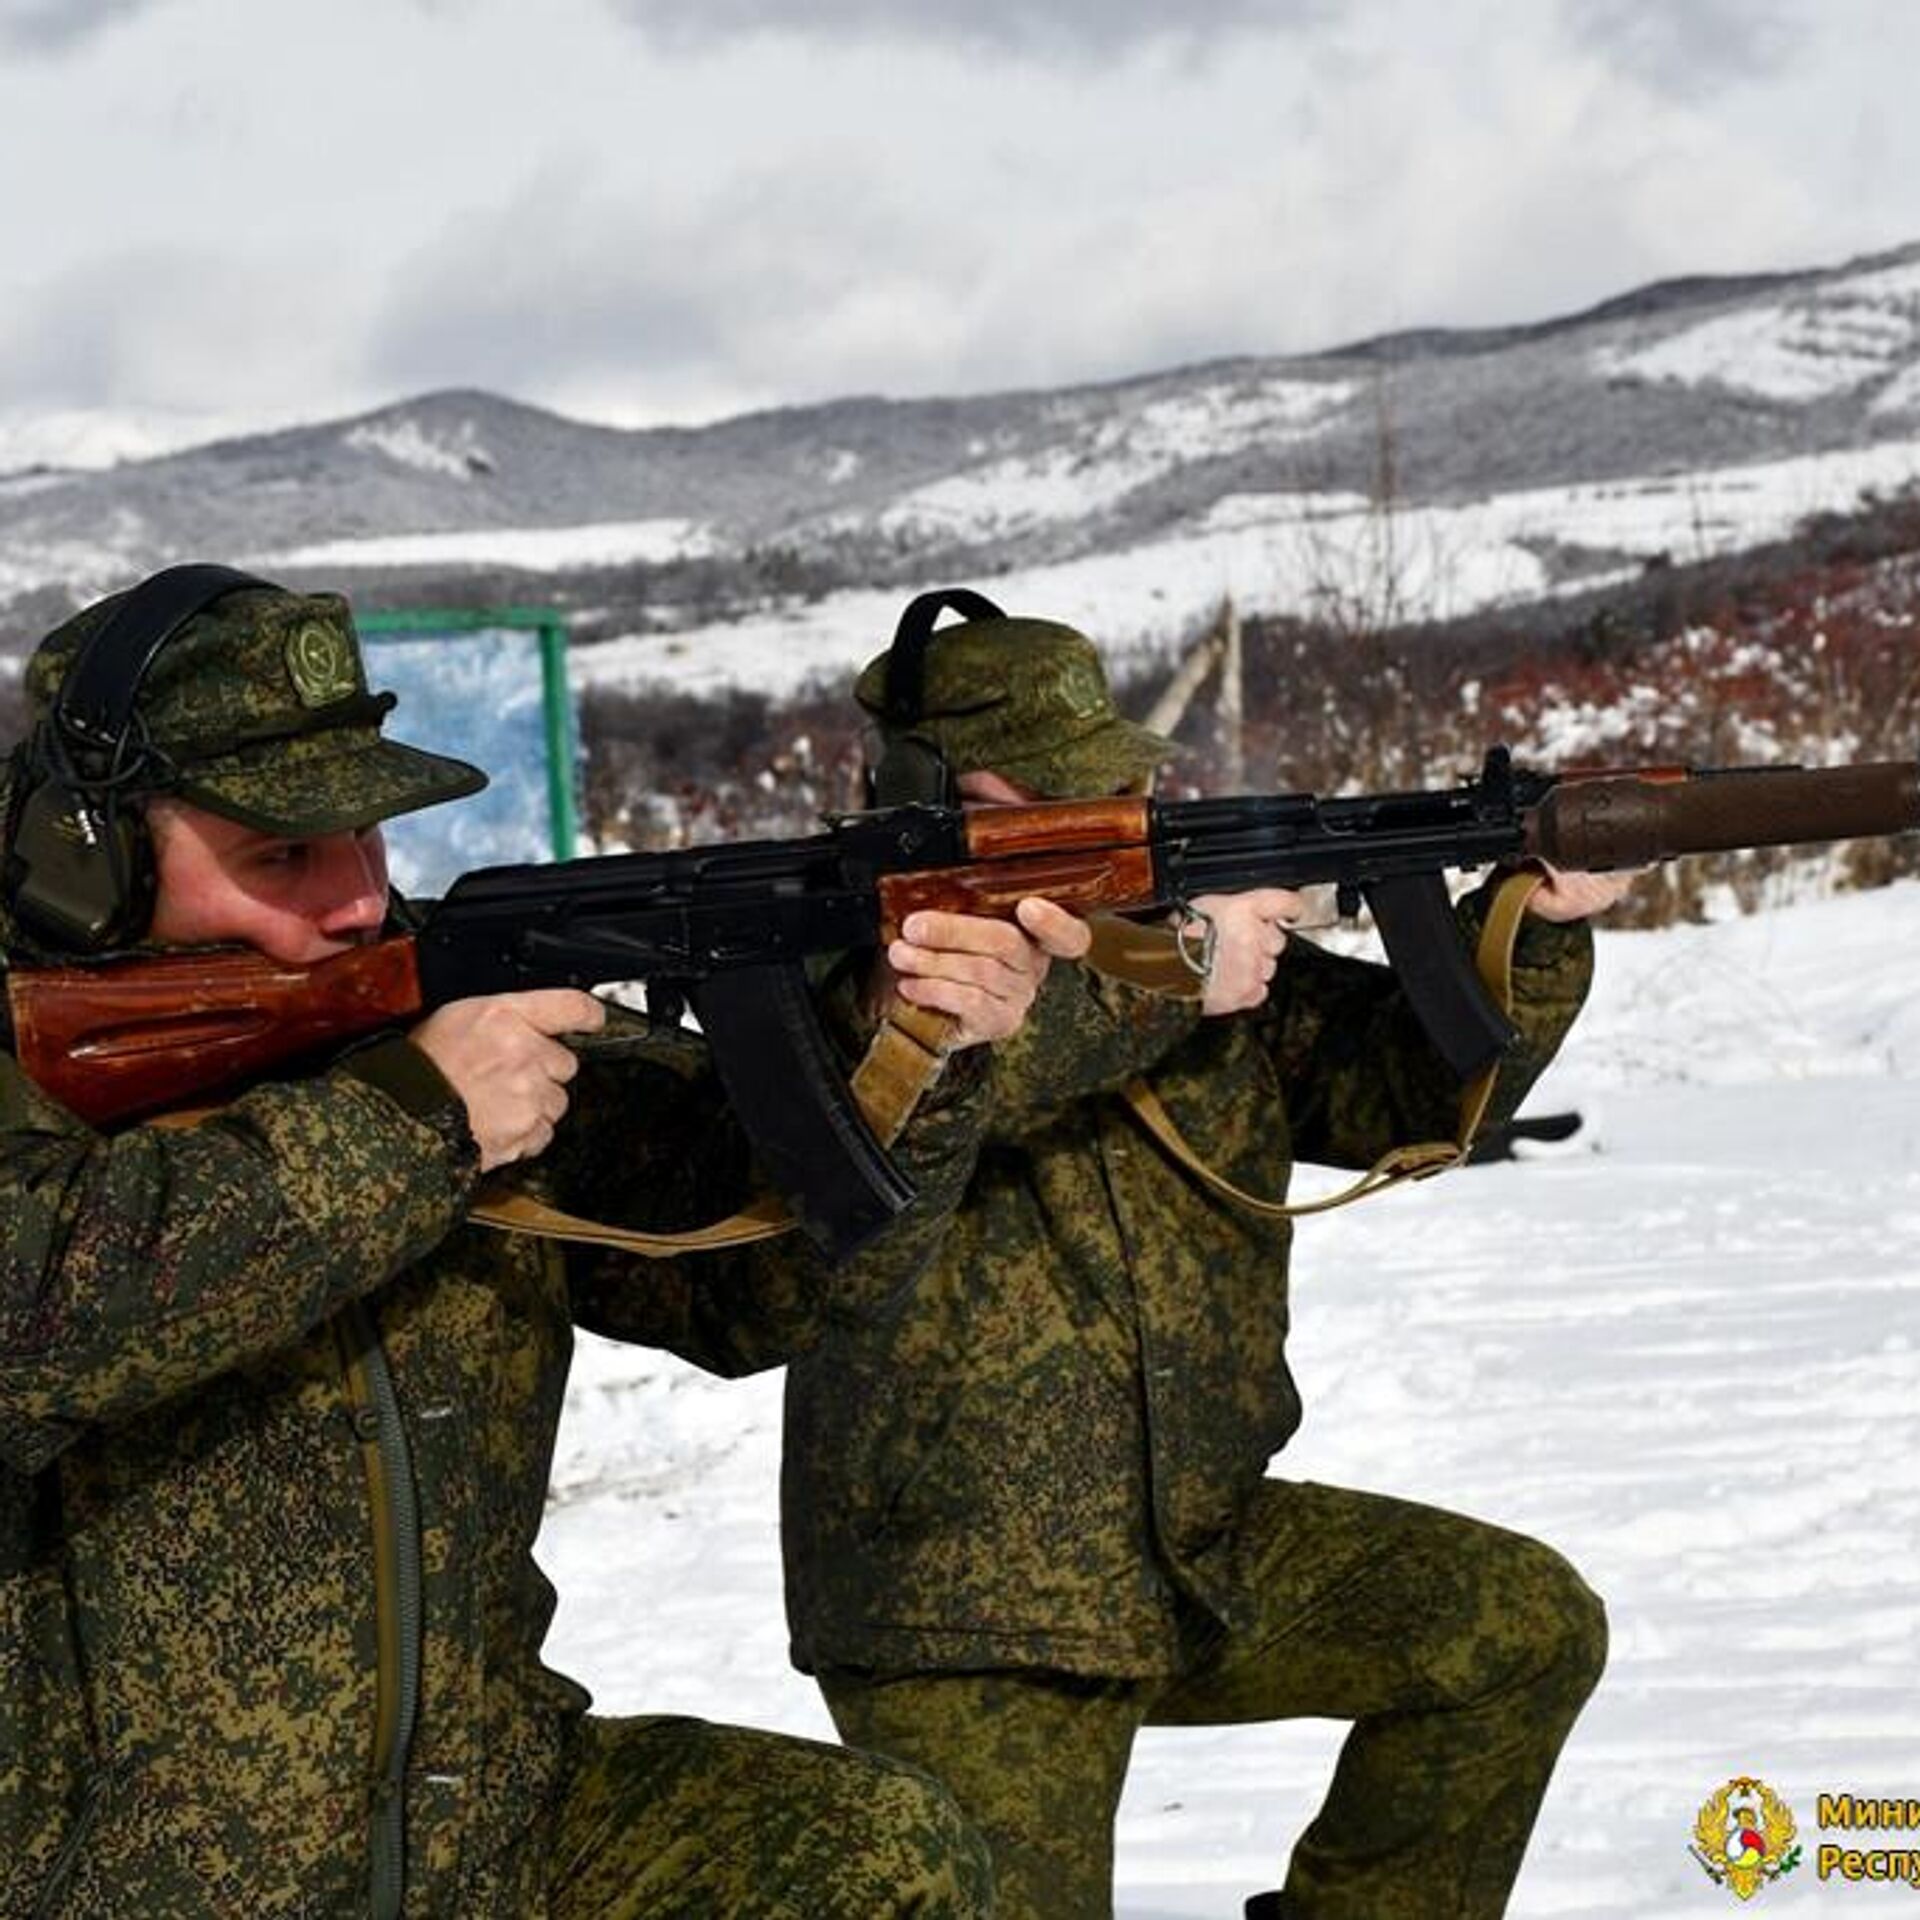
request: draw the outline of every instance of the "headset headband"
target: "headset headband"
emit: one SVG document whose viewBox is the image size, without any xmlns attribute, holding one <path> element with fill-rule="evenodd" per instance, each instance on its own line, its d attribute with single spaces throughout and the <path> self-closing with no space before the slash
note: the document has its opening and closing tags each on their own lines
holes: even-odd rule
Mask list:
<svg viewBox="0 0 1920 1920">
<path fill-rule="evenodd" d="M 209 563 L 190 563 L 163 569 L 132 589 L 103 626 L 82 645 L 60 687 L 51 712 L 57 728 L 84 747 L 113 749 L 130 727 L 140 687 L 158 654 L 170 639 L 205 607 L 234 590 L 251 587 L 268 588 L 273 584 L 228 566 Z"/>
<path fill-rule="evenodd" d="M 966 620 L 1004 618 L 1003 610 L 975 590 L 961 587 L 932 590 L 914 598 L 902 613 L 888 657 L 883 695 L 883 717 L 890 726 L 909 728 L 923 719 L 926 669 L 925 658 L 939 614 L 950 608 Z"/>
</svg>

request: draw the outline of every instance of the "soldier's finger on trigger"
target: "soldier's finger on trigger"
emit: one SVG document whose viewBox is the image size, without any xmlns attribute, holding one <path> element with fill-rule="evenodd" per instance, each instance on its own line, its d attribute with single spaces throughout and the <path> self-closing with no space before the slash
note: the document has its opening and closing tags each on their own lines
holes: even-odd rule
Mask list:
<svg viewBox="0 0 1920 1920">
<path fill-rule="evenodd" d="M 998 955 L 964 955 L 947 953 L 941 955 L 940 976 L 981 990 L 1003 999 L 1023 991 L 1022 983 L 1029 977 L 1023 954 L 1005 958 Z"/>
<path fill-rule="evenodd" d="M 967 968 L 980 964 L 973 957 L 956 953 L 949 949 L 909 944 L 904 954 L 897 958 L 890 952 L 889 957 L 897 972 L 924 979 L 963 977 Z"/>
<path fill-rule="evenodd" d="M 914 971 L 923 950 L 901 936 L 890 942 L 885 951 L 886 962 L 896 974 L 908 974 Z"/>
<path fill-rule="evenodd" d="M 917 976 L 902 983 L 902 993 L 915 1004 L 953 1015 L 964 1020 L 969 1010 L 962 991 L 938 976 Z"/>
<path fill-rule="evenodd" d="M 1003 921 L 924 908 L 909 916 L 901 931 L 912 944 L 936 950 L 981 953 L 1011 952 L 1024 938 L 1019 929 Z"/>
</svg>

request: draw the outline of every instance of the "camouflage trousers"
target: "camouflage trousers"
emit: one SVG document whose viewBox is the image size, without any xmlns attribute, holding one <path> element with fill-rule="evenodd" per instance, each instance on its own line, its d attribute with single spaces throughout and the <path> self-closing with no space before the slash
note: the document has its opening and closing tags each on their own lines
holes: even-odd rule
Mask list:
<svg viewBox="0 0 1920 1920">
<path fill-rule="evenodd" d="M 936 1784 L 907 1767 L 825 1744 L 683 1718 L 586 1719 L 579 1729 L 550 1840 L 549 1920 L 905 1920 L 978 1920 L 992 1911 L 987 1851 Z"/>
<path fill-rule="evenodd" d="M 1279 1910 L 1290 1920 L 1486 1920 L 1503 1912 L 1556 1757 L 1605 1660 L 1603 1606 L 1565 1561 L 1540 1542 L 1436 1509 L 1312 1484 L 1263 1482 L 1236 1539 L 1246 1604 L 1237 1628 L 1195 1624 L 1179 1673 L 1160 1680 L 1101 1680 L 1045 1671 L 822 1673 L 819 1684 L 847 1742 L 912 1761 L 944 1781 L 993 1850 L 1000 1920 L 1102 1920 L 1110 1914 L 1114 1818 L 1135 1734 L 1142 1725 L 1237 1724 L 1312 1715 L 1353 1721 L 1323 1807 L 1294 1848 Z"/>
</svg>

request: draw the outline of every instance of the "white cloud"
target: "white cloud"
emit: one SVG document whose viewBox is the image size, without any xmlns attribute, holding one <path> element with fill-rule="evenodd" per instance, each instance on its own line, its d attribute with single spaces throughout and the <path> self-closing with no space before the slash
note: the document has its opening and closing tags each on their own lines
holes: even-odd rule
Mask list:
<svg viewBox="0 0 1920 1920">
<path fill-rule="evenodd" d="M 165 0 L 0 0 L 0 47 L 24 54 L 59 53 L 84 41 L 109 26 L 148 7 L 163 4 Z"/>
<path fill-rule="evenodd" d="M 672 10 L 687 25 L 669 49 L 643 0 L 544 0 L 537 23 L 512 0 L 332 0 L 326 9 L 235 8 L 226 0 L 61 0 L 74 31 L 60 58 L 0 63 L 0 177 L 32 183 L 0 254 L 0 372 L 13 403 L 340 412 L 422 388 L 477 383 L 576 411 L 673 419 L 848 392 L 925 393 L 1108 378 L 1218 354 L 1307 350 L 1409 325 L 1514 322 L 1568 311 L 1657 276 L 1818 264 L 1916 237 L 1920 123 L 1905 96 L 1920 53 L 1920 12 L 1858 0 L 1684 0 L 1452 0 L 1230 0 L 1029 6 L 734 0 Z M 50 32 L 49 0 L 0 0 L 0 33 Z"/>
<path fill-rule="evenodd" d="M 1564 0 L 1566 16 L 1576 38 L 1602 57 L 1650 84 L 1693 98 L 1723 82 L 1773 74 L 1808 37 L 1809 25 L 1796 17 L 1796 0 Z"/>
<path fill-rule="evenodd" d="M 355 314 L 349 297 L 322 299 L 332 324 L 315 326 L 316 289 L 295 255 L 241 262 L 214 248 L 148 246 L 85 263 L 52 277 L 33 302 L 0 307 L 0 385 L 13 394 L 38 393 L 53 407 L 87 405 L 132 408 L 177 404 L 234 415 L 251 407 L 263 418 L 285 416 L 301 391 L 345 392 L 351 385 Z"/>
<path fill-rule="evenodd" d="M 962 44 L 1030 55 L 1074 57 L 1163 38 L 1197 44 L 1241 31 L 1285 27 L 1331 12 L 1334 0 L 1051 0 L 1042 6 L 1030 0 L 706 0 L 694 7 L 677 0 L 614 0 L 620 15 L 669 47 L 701 46 L 769 32 L 810 39 Z"/>
</svg>

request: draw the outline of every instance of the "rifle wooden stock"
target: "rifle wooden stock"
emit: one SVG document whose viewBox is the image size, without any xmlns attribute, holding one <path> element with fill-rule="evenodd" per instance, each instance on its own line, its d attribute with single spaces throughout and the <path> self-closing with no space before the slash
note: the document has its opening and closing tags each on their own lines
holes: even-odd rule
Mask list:
<svg viewBox="0 0 1920 1920">
<path fill-rule="evenodd" d="M 249 949 L 154 955 L 131 965 L 16 970 L 7 977 L 8 1000 L 20 1065 L 44 1091 L 93 1125 L 109 1125 L 228 1090 L 312 1051 L 334 1047 L 420 1013 L 422 1002 L 412 938 L 402 937 L 371 943 L 309 966 L 281 964 Z"/>
<path fill-rule="evenodd" d="M 1527 829 L 1527 851 L 1564 869 L 1598 871 L 1636 867 L 1691 853 L 1812 843 L 1900 833 L 1920 827 L 1920 762 L 1904 761 L 1819 769 L 1765 768 L 1714 771 L 1677 777 L 1667 768 L 1645 775 L 1565 776 L 1533 810 Z"/>
</svg>

